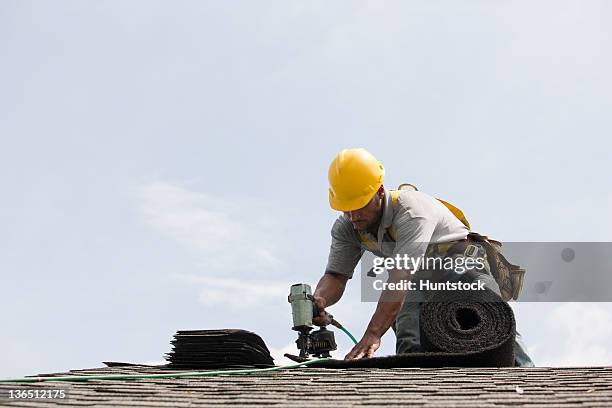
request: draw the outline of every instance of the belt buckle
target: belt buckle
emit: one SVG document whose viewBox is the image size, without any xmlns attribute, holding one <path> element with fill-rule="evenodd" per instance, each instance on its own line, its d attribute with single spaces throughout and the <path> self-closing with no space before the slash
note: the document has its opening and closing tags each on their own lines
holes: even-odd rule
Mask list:
<svg viewBox="0 0 612 408">
<path fill-rule="evenodd" d="M 472 258 L 475 258 L 478 253 L 479 253 L 479 249 L 476 245 L 470 244 L 466 247 L 466 248 L 464 252 L 464 256 Z"/>
</svg>

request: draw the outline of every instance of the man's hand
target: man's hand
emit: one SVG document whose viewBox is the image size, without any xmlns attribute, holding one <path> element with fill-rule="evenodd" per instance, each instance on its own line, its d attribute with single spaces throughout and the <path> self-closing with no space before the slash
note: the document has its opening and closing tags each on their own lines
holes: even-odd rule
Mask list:
<svg viewBox="0 0 612 408">
<path fill-rule="evenodd" d="M 320 296 L 313 296 L 313 301 L 319 312 L 319 315 L 313 317 L 313 323 L 318 326 L 325 326 L 330 324 L 329 318 L 327 316 L 327 312 L 324 310 L 327 305 L 326 299 Z"/>
<path fill-rule="evenodd" d="M 325 308 L 334 305 L 341 297 L 344 291 L 348 277 L 343 275 L 332 273 L 325 273 L 318 283 L 315 291 L 313 295 L 313 301 L 319 311 L 319 316 L 313 316 L 313 324 L 320 326 L 324 326 L 331 323 L 326 316 Z"/>
<path fill-rule="evenodd" d="M 394 291 L 386 289 L 381 294 L 376 310 L 373 315 L 363 337 L 359 343 L 346 355 L 345 360 L 365 358 L 371 358 L 374 353 L 380 346 L 381 338 L 392 325 L 402 307 L 406 291 Z M 397 282 L 404 276 L 403 273 L 399 273 L 395 270 L 390 270 L 388 282 Z"/>
<path fill-rule="evenodd" d="M 355 345 L 351 351 L 345 356 L 345 360 L 368 358 L 372 357 L 375 352 L 380 346 L 381 342 L 381 338 L 373 333 L 367 331 L 357 345 Z"/>
</svg>

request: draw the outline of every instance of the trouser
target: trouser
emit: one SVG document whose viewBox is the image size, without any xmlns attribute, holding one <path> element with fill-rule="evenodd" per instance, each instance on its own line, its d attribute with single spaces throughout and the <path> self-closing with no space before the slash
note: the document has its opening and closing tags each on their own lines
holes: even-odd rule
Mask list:
<svg viewBox="0 0 612 408">
<path fill-rule="evenodd" d="M 426 291 L 412 290 L 407 293 L 406 300 L 402 308 L 396 319 L 395 325 L 396 339 L 396 353 L 398 354 L 425 351 L 421 345 L 420 338 L 420 314 L 422 302 L 426 300 L 429 295 Z M 468 281 L 480 280 L 484 282 L 484 286 L 499 295 L 500 293 L 499 286 L 488 270 L 486 269 L 477 272 L 473 271 L 460 275 L 452 271 L 433 271 L 425 276 L 429 276 L 436 274 L 436 281 L 458 281 L 460 277 L 464 281 Z M 528 355 L 519 333 L 517 331 L 514 345 L 515 365 L 522 367 L 533 367 L 534 364 Z"/>
</svg>

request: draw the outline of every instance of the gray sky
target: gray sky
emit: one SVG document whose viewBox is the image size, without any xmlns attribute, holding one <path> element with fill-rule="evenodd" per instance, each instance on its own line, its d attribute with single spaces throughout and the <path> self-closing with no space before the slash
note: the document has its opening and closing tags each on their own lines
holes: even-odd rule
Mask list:
<svg viewBox="0 0 612 408">
<path fill-rule="evenodd" d="M 339 148 L 364 146 L 385 163 L 389 188 L 407 181 L 462 208 L 477 231 L 505 241 L 612 241 L 610 135 L 612 128 L 612 3 L 604 1 L 307 1 L 0 1 L 0 183 L 2 190 L 0 249 L 1 296 L 0 377 L 96 366 L 103 360 L 160 361 L 177 329 L 244 328 L 258 332 L 277 354 L 294 342 L 286 296 L 291 282 L 315 283 L 324 269 L 334 215 L 327 203 L 326 167 Z M 607 304 L 555 304 L 517 304 L 518 325 L 538 365 L 610 364 L 612 360 L 612 308 Z M 359 303 L 359 283 L 356 279 L 332 313 L 360 336 L 375 305 Z M 394 352 L 394 338 L 387 334 L 380 355 Z M 338 333 L 340 348 L 346 352 L 351 344 Z"/>
</svg>

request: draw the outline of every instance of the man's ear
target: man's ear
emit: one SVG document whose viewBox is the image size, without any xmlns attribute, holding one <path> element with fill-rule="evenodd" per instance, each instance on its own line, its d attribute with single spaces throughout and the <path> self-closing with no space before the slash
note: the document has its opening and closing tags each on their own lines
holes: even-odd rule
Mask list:
<svg viewBox="0 0 612 408">
<path fill-rule="evenodd" d="M 384 194 L 384 185 L 381 185 L 378 190 L 377 193 L 378 196 L 382 198 Z"/>
</svg>

